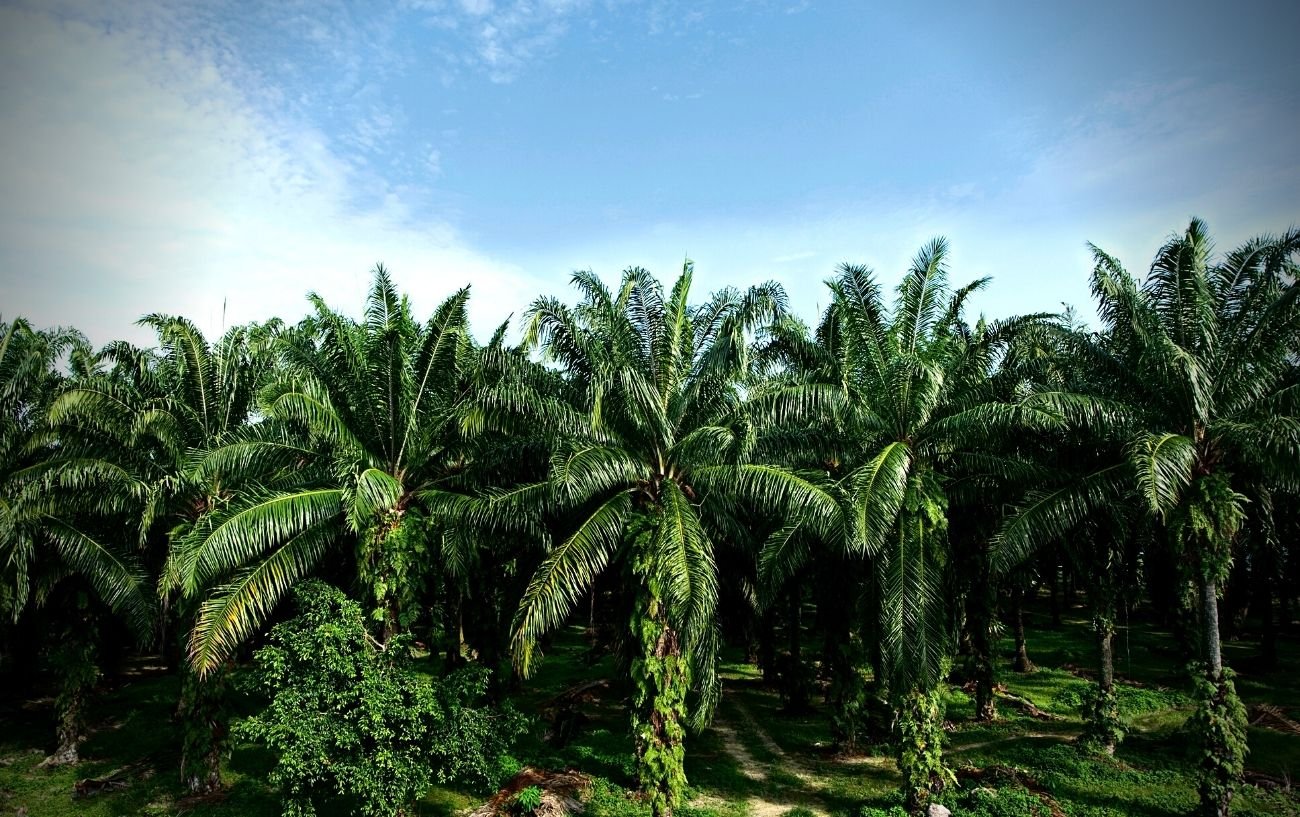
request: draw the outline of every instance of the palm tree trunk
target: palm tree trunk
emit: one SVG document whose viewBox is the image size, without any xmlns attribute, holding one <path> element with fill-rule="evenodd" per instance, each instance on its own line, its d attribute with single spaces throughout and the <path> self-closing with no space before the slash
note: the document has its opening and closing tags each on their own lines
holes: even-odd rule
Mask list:
<svg viewBox="0 0 1300 817">
<path fill-rule="evenodd" d="M 95 662 L 94 636 L 88 625 L 82 632 L 71 634 L 68 642 L 57 650 L 55 660 L 61 679 L 61 688 L 55 702 L 58 721 L 56 728 L 57 747 L 54 753 L 44 759 L 40 765 L 46 767 L 79 763 L 79 747 L 85 736 L 85 713 L 87 704 L 100 673 Z"/>
<path fill-rule="evenodd" d="M 796 581 L 791 587 L 789 593 L 789 607 L 788 636 L 789 652 L 783 680 L 783 691 L 786 699 L 785 708 L 787 712 L 801 713 L 809 710 L 809 693 L 806 674 L 802 658 L 802 589 Z"/>
<path fill-rule="evenodd" d="M 1264 569 L 1259 570 L 1255 604 L 1261 613 L 1261 629 L 1260 662 L 1265 669 L 1275 669 L 1277 662 L 1277 653 L 1276 642 L 1277 638 L 1272 581 L 1273 566 L 1271 558 Z"/>
<path fill-rule="evenodd" d="M 981 611 L 970 623 L 971 645 L 973 653 L 976 711 L 976 721 L 989 722 L 997 718 L 995 693 L 996 677 L 990 634 L 990 617 L 984 609 L 984 604 L 978 603 L 974 606 Z"/>
<path fill-rule="evenodd" d="M 1217 592 L 1217 583 L 1212 579 L 1206 579 L 1202 585 L 1203 638 L 1209 677 L 1212 682 L 1218 683 L 1222 676 L 1222 663 Z"/>
<path fill-rule="evenodd" d="M 772 609 L 768 608 L 763 613 L 760 619 L 758 633 L 758 664 L 761 671 L 764 684 L 770 687 L 776 686 L 779 680 L 776 658 L 775 614 Z"/>
<path fill-rule="evenodd" d="M 1051 622 L 1053 628 L 1059 628 L 1061 625 L 1061 604 L 1059 596 L 1059 585 L 1058 568 L 1054 562 L 1050 576 L 1049 591 L 1049 595 Z"/>
<path fill-rule="evenodd" d="M 181 777 L 187 793 L 198 795 L 211 793 L 222 789 L 221 763 L 228 751 L 229 716 L 225 704 L 225 668 L 221 667 L 205 678 L 200 678 L 187 666 L 183 671 L 181 698 L 177 713 L 182 735 Z"/>
<path fill-rule="evenodd" d="M 1123 726 L 1120 717 L 1114 681 L 1114 636 L 1113 597 L 1103 593 L 1094 620 L 1094 630 L 1098 651 L 1098 680 L 1091 699 L 1086 701 L 1084 709 L 1085 731 L 1085 743 L 1108 755 L 1112 756 L 1118 743 L 1123 737 Z"/>
<path fill-rule="evenodd" d="M 686 786 L 684 765 L 685 701 L 689 683 L 688 662 L 683 653 L 679 635 L 669 623 L 659 600 L 651 597 L 644 615 L 639 615 L 636 623 L 642 655 L 633 665 L 633 676 L 636 686 L 634 714 L 638 779 L 654 817 L 670 817 L 680 802 Z"/>
<path fill-rule="evenodd" d="M 444 613 L 445 647 L 445 655 L 444 664 L 447 670 L 453 670 L 462 665 L 463 630 L 461 624 L 461 610 L 462 600 L 459 592 L 453 587 L 448 586 L 447 601 Z"/>
<path fill-rule="evenodd" d="M 1108 624 L 1101 629 L 1098 636 L 1099 658 L 1099 682 L 1103 691 L 1110 692 L 1114 687 L 1114 671 L 1113 650 L 1114 628 Z"/>
<path fill-rule="evenodd" d="M 1245 709 L 1238 697 L 1230 674 L 1225 671 L 1222 663 L 1216 581 L 1210 576 L 1201 581 L 1204 650 L 1206 662 L 1206 678 L 1198 684 L 1201 698 L 1196 715 L 1202 744 L 1199 789 L 1202 814 L 1208 817 L 1228 817 L 1232 798 L 1244 770 L 1247 725 Z"/>
<path fill-rule="evenodd" d="M 938 688 L 927 690 L 914 688 L 898 703 L 897 724 L 897 762 L 902 776 L 907 809 L 911 814 L 924 814 L 931 795 L 942 790 L 946 778 L 951 780 L 951 773 L 946 770 L 942 759 L 943 719 L 942 689 Z"/>
<path fill-rule="evenodd" d="M 1012 614 L 1015 643 L 1015 655 L 1013 667 L 1014 671 L 1021 673 L 1035 672 L 1036 668 L 1032 661 L 1028 658 L 1023 609 L 1023 600 L 1025 593 L 1024 588 L 1016 587 L 1012 593 Z"/>
</svg>

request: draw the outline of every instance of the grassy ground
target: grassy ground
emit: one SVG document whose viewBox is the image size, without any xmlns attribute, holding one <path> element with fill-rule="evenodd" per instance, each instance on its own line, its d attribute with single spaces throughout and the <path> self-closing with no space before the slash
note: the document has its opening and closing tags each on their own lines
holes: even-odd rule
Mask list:
<svg viewBox="0 0 1300 817">
<path fill-rule="evenodd" d="M 1117 668 L 1122 678 L 1144 686 L 1121 686 L 1121 706 L 1131 725 L 1130 735 L 1113 759 L 1087 759 L 1069 743 L 1080 732 L 1076 706 L 1086 681 L 1070 668 L 1091 668 L 1092 650 L 1085 619 L 1067 616 L 1061 628 L 1048 628 L 1044 617 L 1035 617 L 1028 644 L 1039 671 L 1020 676 L 1003 664 L 1002 678 L 1009 690 L 1061 719 L 1035 720 L 1004 704 L 999 722 L 986 726 L 972 723 L 973 703 L 960 689 L 949 692 L 947 756 L 954 767 L 1015 766 L 1074 817 L 1117 815 L 1160 817 L 1188 814 L 1196 800 L 1183 724 L 1192 708 L 1167 635 L 1142 626 L 1122 630 L 1117 641 Z M 0 816 L 26 808 L 29 817 L 124 815 L 278 815 L 279 801 L 264 779 L 272 758 L 256 746 L 236 746 L 225 769 L 228 789 L 221 798 L 198 802 L 182 799 L 176 776 L 179 736 L 171 717 L 177 693 L 176 679 L 141 665 L 136 676 L 96 701 L 92 735 L 82 748 L 84 761 L 75 768 L 37 769 L 52 737 L 52 701 L 17 702 L 4 711 L 0 740 Z M 796 717 L 782 714 L 777 694 L 763 687 L 750 666 L 734 661 L 724 664 L 725 691 L 715 724 L 688 744 L 688 774 L 694 791 L 685 817 L 759 817 L 827 815 L 875 817 L 897 804 L 898 772 L 884 748 L 848 759 L 832 756 L 826 714 L 817 700 L 812 713 Z M 545 741 L 541 722 L 517 749 L 520 761 L 553 768 L 576 767 L 599 779 L 588 812 L 596 817 L 638 817 L 648 812 L 624 790 L 632 783 L 631 745 L 619 686 L 593 689 L 577 737 L 559 748 Z M 616 675 L 609 657 L 592 662 L 576 632 L 559 639 L 540 672 L 515 702 L 524 712 L 533 712 L 559 691 L 583 682 Z M 1300 720 L 1300 643 L 1283 642 L 1281 667 L 1266 675 L 1241 674 L 1239 687 L 1246 704 L 1272 703 Z M 1015 817 L 1048 813 L 1040 796 L 1010 784 L 945 794 L 955 814 Z M 1251 727 L 1249 769 L 1279 777 L 1300 773 L 1300 736 Z M 1238 815 L 1300 814 L 1300 798 L 1246 786 L 1234 803 Z M 483 801 L 481 794 L 434 789 L 420 805 L 420 815 L 455 815 Z M 123 790 L 77 801 L 71 797 L 75 780 L 118 772 L 131 783 Z M 1247 666 L 1255 645 L 1245 641 L 1226 644 L 1227 662 Z"/>
</svg>

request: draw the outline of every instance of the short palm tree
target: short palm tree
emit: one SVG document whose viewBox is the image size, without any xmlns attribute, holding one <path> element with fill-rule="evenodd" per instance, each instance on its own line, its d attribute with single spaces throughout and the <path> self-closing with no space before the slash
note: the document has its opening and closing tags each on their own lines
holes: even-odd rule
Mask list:
<svg viewBox="0 0 1300 817">
<path fill-rule="evenodd" d="M 168 581 L 184 596 L 199 600 L 197 619 L 189 637 L 189 659 L 200 676 L 214 671 L 266 618 L 295 582 L 311 573 L 330 552 L 351 561 L 382 638 L 408 626 L 418 614 L 416 597 L 430 567 L 438 563 L 453 571 L 474 543 L 466 530 L 446 524 L 445 510 L 473 488 L 474 435 L 485 423 L 483 401 L 471 400 L 485 366 L 508 365 L 507 356 L 488 354 L 502 345 L 500 331 L 486 350 L 477 346 L 467 330 L 467 287 L 446 299 L 422 325 L 381 266 L 376 269 L 363 320 L 350 319 L 311 295 L 314 314 L 279 337 L 279 367 L 260 395 L 260 420 L 243 435 L 211 451 L 197 467 L 201 474 L 219 474 L 239 484 L 236 493 L 211 509 L 179 536 L 167 568 Z M 495 390 L 517 400 L 527 400 L 527 390 Z"/>
<path fill-rule="evenodd" d="M 514 644 L 517 664 L 527 674 L 542 636 L 562 623 L 599 574 L 610 569 L 622 570 L 636 595 L 631 633 L 635 657 L 630 671 L 636 688 L 633 724 L 640 781 L 656 815 L 668 814 L 679 804 L 684 785 L 684 731 L 688 722 L 705 723 L 716 697 L 717 543 L 744 530 L 740 514 L 748 499 L 779 510 L 809 486 L 790 472 L 750 461 L 755 435 L 743 398 L 748 332 L 785 311 L 785 295 L 775 283 L 740 291 L 725 288 L 697 307 L 689 304 L 693 272 L 689 261 L 666 298 L 660 284 L 643 268 L 628 269 L 615 293 L 588 271 L 572 276 L 583 300 L 572 308 L 553 298 L 537 299 L 528 311 L 526 339 L 566 373 L 574 388 L 582 423 L 564 429 L 566 437 L 553 458 L 549 480 L 511 499 L 516 506 L 572 515 L 578 522 L 552 547 L 525 592 L 516 617 Z M 699 694 L 693 714 L 688 711 L 688 690 Z"/>
<path fill-rule="evenodd" d="M 193 606 L 176 602 L 163 565 L 174 542 L 172 531 L 192 524 L 208 509 L 229 499 L 229 486 L 220 475 L 198 468 L 203 456 L 238 433 L 249 420 L 257 387 L 271 363 L 266 350 L 279 324 L 240 326 L 227 331 L 219 341 L 210 344 L 194 324 L 183 317 L 154 314 L 140 320 L 158 334 L 157 349 L 140 349 L 124 343 L 109 344 L 52 406 L 51 417 L 62 438 L 61 478 L 84 495 L 109 497 L 117 503 L 113 510 L 126 524 L 121 528 L 139 549 L 154 576 L 162 572 L 157 588 L 164 603 L 164 629 L 184 632 L 192 624 Z M 184 784 L 193 794 L 219 789 L 226 730 L 219 684 L 211 678 L 204 682 L 185 672 L 178 715 L 196 723 L 184 731 L 181 765 Z"/>
<path fill-rule="evenodd" d="M 1234 543 L 1248 513 L 1269 514 L 1270 502 L 1259 502 L 1261 489 L 1294 491 L 1300 480 L 1300 386 L 1288 378 L 1300 332 L 1300 287 L 1297 283 L 1300 231 L 1256 238 L 1216 261 L 1205 223 L 1194 219 L 1184 233 L 1170 239 L 1159 251 L 1144 282 L 1138 283 L 1113 257 L 1096 248 L 1092 286 L 1103 328 L 1099 343 L 1079 343 L 1074 349 L 1096 373 L 1096 391 L 1081 417 L 1112 437 L 1125 455 L 1064 486 L 1033 493 L 1001 535 L 1005 561 L 1016 561 L 1039 542 L 1059 540 L 1104 506 L 1133 498 L 1161 523 L 1187 578 L 1197 585 L 1201 620 L 1203 673 L 1198 681 L 1200 703 L 1195 719 L 1202 741 L 1200 795 L 1205 815 L 1226 815 L 1245 760 L 1245 715 L 1221 656 L 1217 596 L 1233 556 Z"/>
<path fill-rule="evenodd" d="M 87 594 L 125 619 L 140 640 L 145 643 L 154 631 L 156 603 L 144 570 L 128 542 L 114 535 L 124 521 L 120 497 L 138 494 L 131 479 L 109 478 L 114 490 L 107 495 L 86 490 L 75 444 L 51 430 L 48 414 L 69 384 L 55 367 L 65 354 L 78 358 L 86 356 L 86 342 L 73 332 L 34 330 L 22 319 L 0 325 L 0 562 L 5 580 L 0 599 L 9 618 L 15 620 L 39 606 L 52 610 L 55 655 L 63 684 L 58 699 L 58 746 L 49 763 L 77 762 L 86 700 L 96 678 L 95 608 L 81 599 Z"/>
</svg>

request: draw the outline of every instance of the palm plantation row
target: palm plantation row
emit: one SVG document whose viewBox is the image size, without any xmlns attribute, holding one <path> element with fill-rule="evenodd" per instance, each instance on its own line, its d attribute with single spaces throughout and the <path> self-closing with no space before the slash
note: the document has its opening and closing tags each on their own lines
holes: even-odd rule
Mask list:
<svg viewBox="0 0 1300 817">
<path fill-rule="evenodd" d="M 1225 815 L 1244 766 L 1245 713 L 1220 654 L 1219 594 L 1249 569 L 1270 612 L 1288 571 L 1300 484 L 1300 297 L 1295 275 L 1300 233 L 1258 238 L 1219 258 L 1200 221 L 1167 243 L 1140 279 L 1099 249 L 1091 281 L 1101 328 L 1089 329 L 1068 312 L 970 322 L 964 302 L 990 281 L 950 286 L 942 239 L 923 247 L 891 296 L 865 267 L 842 265 L 828 282 L 832 303 L 812 328 L 790 313 L 779 284 L 722 290 L 694 303 L 690 264 L 667 290 L 644 269 L 629 269 L 612 290 L 592 273 L 575 273 L 576 303 L 540 297 L 525 311 L 521 345 L 509 346 L 504 325 L 481 345 L 467 326 L 468 288 L 455 293 L 421 323 L 380 267 L 360 321 L 313 297 L 307 319 L 237 327 L 211 343 L 185 318 L 151 314 L 157 349 L 114 343 L 95 351 L 75 332 L 35 330 L 19 319 L 0 326 L 0 518 L 7 661 L 41 648 L 61 669 L 57 762 L 75 761 L 90 689 L 121 632 L 182 666 L 183 781 L 195 793 L 219 787 L 225 743 L 224 677 L 257 644 L 294 587 L 315 576 L 343 587 L 367 609 L 376 645 L 413 633 L 445 647 L 449 663 L 472 660 L 496 670 L 500 692 L 536 668 L 553 633 L 577 614 L 616 622 L 609 640 L 630 680 L 639 785 L 657 815 L 682 805 L 688 730 L 707 725 L 721 690 L 716 669 L 721 644 L 756 641 L 765 672 L 779 673 L 790 707 L 808 694 L 809 665 L 793 642 L 783 665 L 773 656 L 772 621 L 780 616 L 797 642 L 801 607 L 811 599 L 828 635 L 820 662 L 844 748 L 887 738 L 894 746 L 909 808 L 920 809 L 954 779 L 942 756 L 943 688 L 955 674 L 973 680 L 979 718 L 995 718 L 993 639 L 1002 602 L 1018 604 L 1034 570 L 1055 580 L 1059 566 L 1088 593 L 1098 645 L 1097 685 L 1086 704 L 1087 750 L 1110 753 L 1124 736 L 1114 686 L 1112 643 L 1120 601 L 1145 596 L 1167 610 L 1196 676 L 1204 813 Z"/>
</svg>

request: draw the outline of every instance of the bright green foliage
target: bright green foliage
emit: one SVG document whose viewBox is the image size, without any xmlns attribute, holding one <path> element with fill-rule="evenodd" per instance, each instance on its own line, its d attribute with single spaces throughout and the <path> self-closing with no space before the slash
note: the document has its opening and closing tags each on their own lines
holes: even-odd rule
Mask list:
<svg viewBox="0 0 1300 817">
<path fill-rule="evenodd" d="M 1071 418 L 1097 436 L 1099 451 L 1122 448 L 1123 453 L 1055 487 L 1034 490 L 1001 535 L 1001 561 L 1014 562 L 1036 545 L 1071 537 L 1085 521 L 1120 503 L 1139 503 L 1151 519 L 1167 525 L 1171 546 L 1196 584 L 1203 619 L 1199 627 L 1210 688 L 1219 686 L 1220 640 L 1215 602 L 1217 584 L 1230 568 L 1237 533 L 1246 520 L 1247 500 L 1262 527 L 1271 527 L 1271 490 L 1294 490 L 1300 483 L 1300 390 L 1295 382 L 1294 364 L 1300 330 L 1300 290 L 1295 259 L 1300 250 L 1300 230 L 1254 239 L 1216 261 L 1205 223 L 1194 219 L 1183 234 L 1171 238 L 1159 252 L 1141 283 L 1113 258 L 1096 247 L 1092 285 L 1104 331 L 1094 335 L 1077 332 L 1065 350 L 1087 362 L 1092 394 L 1068 399 Z M 1220 786 L 1202 788 L 1206 813 L 1227 813 Z M 1237 727 L 1211 728 L 1218 720 L 1208 715 L 1197 722 L 1209 730 L 1202 739 L 1230 740 Z M 1233 748 L 1224 742 L 1210 752 L 1222 757 L 1224 775 L 1236 767 Z M 1232 706 L 1210 703 L 1205 712 L 1234 718 Z"/>
<path fill-rule="evenodd" d="M 457 782 L 479 787 L 494 784 L 505 770 L 508 745 L 523 729 L 523 719 L 510 708 L 492 709 L 474 706 L 487 687 L 486 672 L 468 669 L 435 682 L 412 671 L 408 636 L 395 636 L 382 646 L 370 637 L 361 607 L 337 589 L 311 581 L 296 591 L 300 615 L 272 630 L 271 645 L 257 652 L 257 683 L 271 698 L 266 710 L 238 725 L 241 735 L 263 742 L 278 755 L 270 780 L 282 790 L 286 817 L 312 815 L 318 798 L 334 795 L 350 798 L 359 814 L 378 817 L 403 814 L 434 782 Z"/>
<path fill-rule="evenodd" d="M 1227 813 L 1232 797 L 1244 771 L 1247 751 L 1246 710 L 1236 691 L 1232 672 L 1225 668 L 1218 684 L 1211 682 L 1204 673 L 1194 673 L 1197 708 L 1189 721 L 1198 741 L 1196 756 L 1198 767 L 1198 785 L 1203 813 L 1209 817 L 1221 817 Z"/>
<path fill-rule="evenodd" d="M 59 403 L 69 381 L 55 367 L 65 354 L 78 366 L 91 357 L 85 339 L 71 331 L 36 331 L 20 318 L 8 323 L 0 321 L 0 612 L 12 620 L 54 598 L 67 601 L 55 592 L 71 577 L 90 590 L 103 604 L 124 618 L 143 642 L 153 633 L 157 605 L 136 554 L 127 547 L 129 537 L 109 536 L 131 520 L 122 511 L 141 495 L 140 483 L 111 467 L 79 463 L 82 453 L 69 435 L 55 436 L 48 425 L 51 409 Z M 101 475 L 102 481 L 89 486 L 86 472 Z"/>
<path fill-rule="evenodd" d="M 955 774 L 943 763 L 942 752 L 944 704 L 942 689 L 929 692 L 913 689 L 899 698 L 896 728 L 897 760 L 904 781 L 903 788 L 909 807 L 918 812 L 922 810 L 932 795 L 955 783 Z"/>
<path fill-rule="evenodd" d="M 693 270 L 689 262 L 669 293 L 644 268 L 628 269 L 616 293 L 590 272 L 574 273 L 573 282 L 584 298 L 573 308 L 553 298 L 540 298 L 529 308 L 526 340 L 564 370 L 577 407 L 548 419 L 557 442 L 548 481 L 501 498 L 500 514 L 566 515 L 565 537 L 552 545 L 521 598 L 512 645 L 517 666 L 531 673 L 539 640 L 563 621 L 599 575 L 613 565 L 629 568 L 640 605 L 633 626 L 634 648 L 642 651 L 639 676 L 649 680 L 641 694 L 652 735 L 637 745 L 652 755 L 640 763 L 642 790 L 666 804 L 675 801 L 682 786 L 679 728 L 707 723 L 720 688 L 716 676 L 718 579 L 714 543 L 744 535 L 746 508 L 793 515 L 796 504 L 825 502 L 813 485 L 780 467 L 754 462 L 755 422 L 744 401 L 748 334 L 784 312 L 784 292 L 775 284 L 719 291 L 703 304 L 690 305 Z M 683 684 L 693 693 L 689 714 Z"/>
<path fill-rule="evenodd" d="M 811 341 L 803 327 L 788 322 L 775 330 L 770 353 L 782 369 L 756 399 L 788 426 L 821 428 L 812 452 L 796 458 L 811 470 L 815 463 L 832 482 L 830 503 L 809 504 L 766 542 L 759 563 L 770 579 L 792 575 L 809 553 L 805 539 L 821 540 L 843 553 L 870 559 L 877 585 L 877 642 L 880 670 L 877 682 L 894 706 L 908 744 L 899 748 L 909 767 L 905 788 L 912 797 L 943 780 L 940 743 L 929 718 L 954 645 L 948 518 L 952 487 L 958 482 L 980 507 L 979 485 L 1020 475 L 1020 462 L 1001 453 L 1005 443 L 1033 430 L 1058 427 L 1063 418 L 1032 395 L 1017 392 L 1013 401 L 1002 400 L 989 383 L 999 360 L 1020 331 L 1042 322 L 1042 316 L 970 326 L 962 320 L 965 301 L 988 282 L 983 278 L 958 289 L 948 285 L 947 242 L 938 238 L 921 249 L 901 283 L 891 308 L 870 269 L 845 264 L 829 283 L 834 298 Z"/>
<path fill-rule="evenodd" d="M 542 789 L 534 784 L 522 789 L 516 793 L 511 803 L 511 810 L 518 814 L 531 814 L 542 804 L 543 793 Z"/>
<path fill-rule="evenodd" d="M 988 787 L 976 788 L 964 794 L 961 800 L 961 805 L 954 809 L 954 813 L 967 817 L 1052 817 L 1052 809 L 1036 793 L 1011 785 L 1004 785 L 996 788 Z"/>
</svg>

